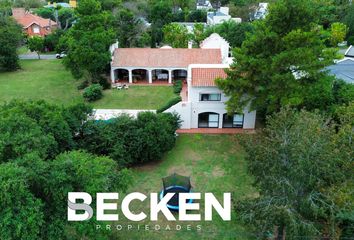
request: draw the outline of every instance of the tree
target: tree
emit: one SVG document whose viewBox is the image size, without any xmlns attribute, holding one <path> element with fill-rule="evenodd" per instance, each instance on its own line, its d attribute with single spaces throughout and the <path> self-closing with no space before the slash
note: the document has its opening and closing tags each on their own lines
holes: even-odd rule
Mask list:
<svg viewBox="0 0 354 240">
<path fill-rule="evenodd" d="M 232 20 L 230 20 L 213 26 L 209 26 L 205 31 L 205 37 L 209 36 L 213 33 L 217 33 L 221 36 L 226 40 L 228 41 L 231 47 L 241 47 L 242 44 L 246 37 L 247 32 L 248 33 L 252 33 L 253 29 L 253 28 L 252 24 L 246 22 L 244 23 L 237 23 Z"/>
<path fill-rule="evenodd" d="M 142 35 L 143 35 L 145 31 L 144 26 L 141 20 L 134 16 L 133 12 L 127 9 L 122 8 L 124 9 L 122 9 L 116 13 L 115 18 L 115 26 L 116 26 L 119 43 L 120 47 L 137 47 L 139 44 L 140 39 Z"/>
<path fill-rule="evenodd" d="M 348 36 L 351 37 L 351 36 L 354 37 L 354 5 L 352 5 L 348 8 L 347 13 L 344 19 L 345 24 L 348 26 Z"/>
<path fill-rule="evenodd" d="M 82 0 L 76 10 L 77 12 L 78 22 L 71 28 L 63 39 L 67 46 L 67 56 L 63 61 L 66 67 L 71 71 L 75 78 L 79 79 L 86 73 L 88 74 L 91 81 L 97 83 L 103 79 L 101 76 L 105 71 L 111 59 L 111 55 L 109 51 L 109 46 L 115 42 L 115 35 L 113 29 L 113 19 L 112 14 L 106 11 L 103 11 L 99 2 L 95 0 Z"/>
<path fill-rule="evenodd" d="M 335 57 L 335 49 L 326 49 L 315 25 L 316 20 L 311 2 L 303 0 L 282 0 L 270 5 L 269 13 L 264 21 L 258 21 L 253 24 L 255 28 L 252 34 L 248 34 L 241 47 L 234 50 L 233 55 L 235 59 L 228 73 L 227 79 L 217 81 L 218 86 L 230 97 L 227 106 L 230 112 L 240 110 L 249 105 L 251 109 L 263 110 L 268 113 L 274 112 L 286 105 L 297 107 L 305 107 L 304 98 L 316 93 L 309 91 L 313 85 L 319 84 L 326 73 L 322 70 L 326 66 L 332 64 Z M 332 83 L 323 81 L 326 85 Z"/>
<path fill-rule="evenodd" d="M 44 39 L 42 37 L 36 36 L 32 36 L 34 37 L 29 38 L 27 42 L 27 45 L 31 52 L 36 52 L 38 56 L 38 59 L 40 59 L 40 52 L 43 51 L 44 47 Z"/>
<path fill-rule="evenodd" d="M 172 23 L 168 24 L 163 27 L 164 39 L 164 43 L 171 45 L 174 48 L 186 48 L 188 47 L 188 43 L 192 38 L 192 37 L 188 32 L 187 28 L 184 26 L 177 23 Z"/>
<path fill-rule="evenodd" d="M 22 38 L 22 29 L 13 19 L 8 16 L 0 16 L 0 71 L 4 70 L 7 71 L 13 71 L 18 69 L 19 67 L 17 51 L 17 47 L 18 47 Z"/>
<path fill-rule="evenodd" d="M 331 38 L 330 38 L 332 46 L 337 47 L 338 43 L 340 43 L 344 41 L 347 34 L 348 30 L 347 26 L 344 24 L 342 23 L 336 22 L 332 24 L 331 27 L 330 32 L 331 30 Z"/>
<path fill-rule="evenodd" d="M 37 239 L 40 234 L 41 230 L 45 224 L 44 219 L 44 212 L 42 200 L 36 198 L 31 192 L 28 186 L 26 177 L 27 175 L 26 169 L 13 163 L 8 163 L 4 164 L 0 164 L 0 225 L 2 229 L 0 232 L 0 239 Z"/>
<path fill-rule="evenodd" d="M 150 0 L 148 6 L 149 6 L 148 13 L 148 18 L 151 23 L 152 23 L 151 28 L 151 47 L 155 47 L 161 43 L 163 39 L 163 33 L 162 29 L 164 25 L 171 23 L 173 19 L 172 6 L 172 5 L 171 1 L 154 0 Z"/>
<path fill-rule="evenodd" d="M 285 234 L 287 239 L 296 239 L 300 236 L 313 239 L 324 237 L 331 239 L 338 239 L 340 234 L 340 223 L 337 219 L 338 214 L 353 207 L 353 197 L 349 191 L 343 191 L 341 200 L 334 201 L 333 189 L 342 188 L 344 182 L 349 183 L 353 181 L 352 171 L 353 157 L 351 131 L 346 131 L 347 135 L 337 134 L 333 125 L 329 124 L 327 119 L 316 113 L 283 109 L 268 119 L 267 126 L 261 136 L 247 138 L 243 142 L 247 155 L 246 159 L 249 173 L 254 176 L 254 185 L 259 192 L 259 196 L 244 199 L 239 202 L 235 203 L 236 210 L 241 219 L 251 227 L 259 237 L 264 237 L 270 233 L 277 239 L 281 239 L 281 235 Z"/>
</svg>

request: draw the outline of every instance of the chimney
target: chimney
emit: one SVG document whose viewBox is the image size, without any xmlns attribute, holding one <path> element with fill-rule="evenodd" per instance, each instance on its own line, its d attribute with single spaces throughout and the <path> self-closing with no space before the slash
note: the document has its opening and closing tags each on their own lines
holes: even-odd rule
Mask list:
<svg viewBox="0 0 354 240">
<path fill-rule="evenodd" d="M 188 49 L 192 49 L 193 47 L 193 41 L 188 41 Z"/>
</svg>

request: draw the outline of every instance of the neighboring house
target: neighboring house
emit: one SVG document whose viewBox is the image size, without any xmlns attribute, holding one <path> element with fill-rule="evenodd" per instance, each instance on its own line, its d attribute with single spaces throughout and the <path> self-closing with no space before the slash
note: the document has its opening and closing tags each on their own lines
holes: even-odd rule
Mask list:
<svg viewBox="0 0 354 240">
<path fill-rule="evenodd" d="M 264 19 L 266 16 L 268 12 L 268 5 L 270 4 L 266 3 L 259 3 L 259 5 L 257 9 L 254 14 L 253 19 L 254 20 Z"/>
<path fill-rule="evenodd" d="M 354 47 L 351 45 L 347 50 L 345 53 L 345 57 L 352 58 L 354 58 Z"/>
<path fill-rule="evenodd" d="M 229 8 L 227 7 L 220 7 L 219 10 L 210 12 L 207 13 L 207 24 L 209 25 L 213 25 L 220 24 L 223 22 L 231 20 L 235 21 L 237 23 L 241 23 L 243 19 L 239 18 L 232 18 L 230 14 L 229 16 Z"/>
<path fill-rule="evenodd" d="M 57 28 L 57 23 L 49 19 L 46 19 L 33 14 L 27 11 L 23 8 L 14 8 L 13 10 L 12 8 L 13 17 L 21 26 L 22 24 L 23 29 L 27 34 L 29 36 L 44 36 L 50 34 L 53 30 Z"/>
<path fill-rule="evenodd" d="M 49 3 L 45 6 L 43 7 L 46 8 L 55 8 L 59 7 L 66 8 L 72 8 L 72 7 L 69 3 L 61 2 L 55 3 L 57 2 L 50 3 L 52 2 L 47 2 Z"/>
<path fill-rule="evenodd" d="M 213 7 L 210 1 L 206 0 L 197 0 L 196 7 L 196 9 L 201 10 L 208 10 L 213 9 Z"/>
<path fill-rule="evenodd" d="M 340 79 L 348 83 L 353 84 L 354 84 L 354 58 L 346 58 L 344 59 L 339 61 L 334 65 L 327 67 L 327 68 L 332 75 L 336 76 L 337 79 Z"/>
<path fill-rule="evenodd" d="M 200 48 L 184 48 L 174 49 L 170 47 L 164 47 L 159 49 L 143 48 L 119 48 L 117 43 L 111 46 L 110 51 L 112 52 L 111 73 L 112 83 L 117 83 L 170 84 L 176 80 L 184 80 L 183 88 L 181 93 L 182 101 L 168 109 L 164 112 L 176 112 L 180 115 L 182 122 L 181 129 L 204 128 L 233 128 L 254 129 L 255 125 L 256 111 L 248 111 L 247 107 L 241 112 L 230 115 L 227 114 L 225 102 L 229 99 L 225 95 L 215 84 L 215 78 L 226 78 L 225 69 L 229 68 L 229 43 L 217 34 L 213 34 L 201 43 Z"/>
</svg>

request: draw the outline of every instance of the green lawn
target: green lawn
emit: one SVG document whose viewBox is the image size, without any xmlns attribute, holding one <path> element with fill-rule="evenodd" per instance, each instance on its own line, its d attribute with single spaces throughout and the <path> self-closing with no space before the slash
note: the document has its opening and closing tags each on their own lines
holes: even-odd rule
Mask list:
<svg viewBox="0 0 354 240">
<path fill-rule="evenodd" d="M 15 72 L 5 73 L 0 73 L 0 103 L 14 99 L 21 99 L 26 100 L 31 99 L 35 100 L 42 99 L 46 100 L 52 103 L 63 104 L 70 104 L 84 101 L 79 90 L 77 90 L 78 81 L 74 79 L 70 73 L 65 69 L 60 60 L 22 60 L 20 62 L 22 69 Z M 104 91 L 104 98 L 92 104 L 96 108 L 105 108 L 110 109 L 114 108 L 135 109 L 156 109 L 175 96 L 172 87 L 164 86 L 133 86 L 126 90 L 108 90 Z"/>
<path fill-rule="evenodd" d="M 136 191 L 141 192 L 147 195 L 152 192 L 159 192 L 162 187 L 162 183 L 161 178 L 173 173 L 190 176 L 194 192 L 213 192 L 220 201 L 224 192 L 231 192 L 233 201 L 234 200 L 254 193 L 251 186 L 251 179 L 246 173 L 246 168 L 244 158 L 244 153 L 238 143 L 238 136 L 224 135 L 179 135 L 176 146 L 159 162 L 133 168 L 134 185 L 128 191 L 128 193 Z M 111 223 L 125 226 L 129 224 L 133 225 L 134 230 L 128 231 L 127 230 L 115 231 L 116 236 L 126 239 L 189 239 L 193 240 L 200 239 L 252 239 L 245 237 L 245 231 L 241 224 L 235 219 L 235 212 L 232 216 L 232 221 L 225 222 L 214 212 L 213 222 L 168 222 L 161 214 L 158 222 L 151 222 L 148 220 L 139 223 L 129 222 L 121 213 L 119 222 Z M 162 228 L 168 224 L 173 228 L 178 224 L 182 226 L 182 230 L 178 231 L 172 230 L 148 231 L 136 229 L 139 224 L 143 228 L 146 223 L 152 227 L 158 223 Z M 142 209 L 149 217 L 149 201 L 147 200 L 143 203 L 136 201 L 132 202 L 131 210 L 138 214 Z M 195 227 L 199 224 L 202 226 L 202 230 L 198 232 Z M 192 226 L 190 231 L 185 229 L 188 223 Z M 203 210 L 204 204 L 201 200 L 201 207 Z M 120 200 L 124 197 L 120 195 Z M 173 214 L 178 217 L 177 213 Z"/>
<path fill-rule="evenodd" d="M 106 108 L 110 109 L 114 108 L 137 109 L 156 109 L 164 105 L 167 101 L 175 96 L 173 92 L 173 88 L 168 86 L 130 86 L 128 90 L 121 90 L 113 89 L 104 91 L 104 97 L 93 104 L 97 108 Z"/>
</svg>

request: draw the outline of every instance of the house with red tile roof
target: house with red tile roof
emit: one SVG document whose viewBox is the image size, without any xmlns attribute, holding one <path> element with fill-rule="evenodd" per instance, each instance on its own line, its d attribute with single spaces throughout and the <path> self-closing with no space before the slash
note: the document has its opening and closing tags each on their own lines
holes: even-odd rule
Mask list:
<svg viewBox="0 0 354 240">
<path fill-rule="evenodd" d="M 111 47 L 112 58 L 111 67 L 111 75 L 112 83 L 139 84 L 153 85 L 156 84 L 171 84 L 178 79 L 184 82 L 181 94 L 182 101 L 169 108 L 164 112 L 175 112 L 180 115 L 182 122 L 181 128 L 186 129 L 209 128 L 228 128 L 255 129 L 256 111 L 250 111 L 248 107 L 237 113 L 229 114 L 227 112 L 225 103 L 229 98 L 216 86 L 215 79 L 223 79 L 227 77 L 225 70 L 229 68 L 229 65 L 232 61 L 229 51 L 229 44 L 217 34 L 213 34 L 201 43 L 200 48 L 179 48 L 163 47 L 158 49 L 144 48 L 118 48 L 118 46 Z"/>
<path fill-rule="evenodd" d="M 19 24 L 23 27 L 24 33 L 25 31 L 28 36 L 45 36 L 49 34 L 55 29 L 57 28 L 57 23 L 49 19 L 46 19 L 33 14 L 27 11 L 23 8 L 14 8 L 13 10 L 12 8 L 13 17 L 17 22 Z"/>
</svg>

